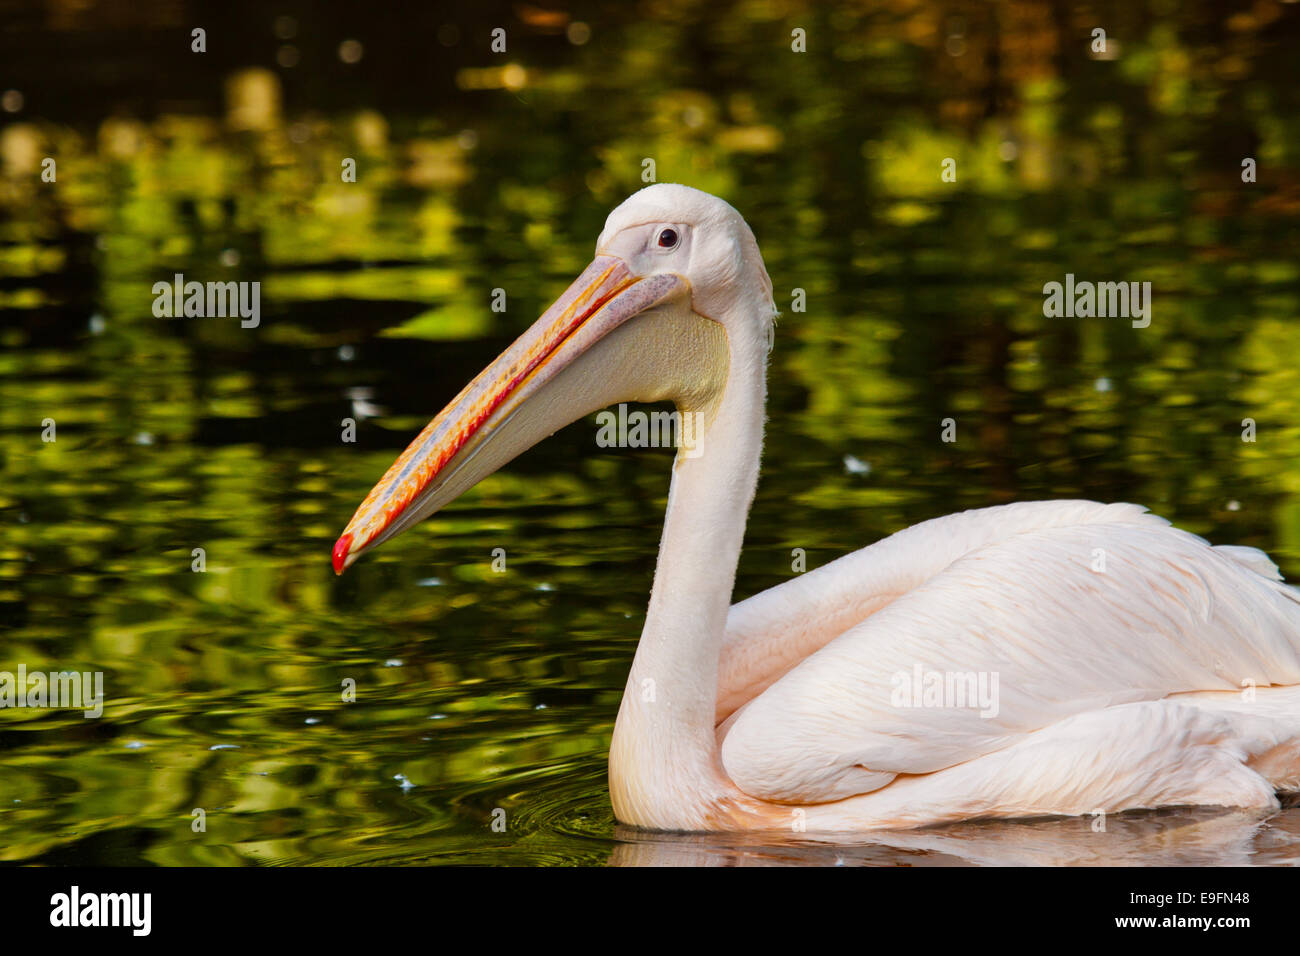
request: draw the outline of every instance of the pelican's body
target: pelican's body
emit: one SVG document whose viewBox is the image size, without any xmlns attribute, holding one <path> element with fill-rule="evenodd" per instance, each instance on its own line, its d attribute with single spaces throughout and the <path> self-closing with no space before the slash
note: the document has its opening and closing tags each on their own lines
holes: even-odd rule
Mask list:
<svg viewBox="0 0 1300 956">
<path fill-rule="evenodd" d="M 555 429 L 614 402 L 671 400 L 703 422 L 697 446 L 676 458 L 648 614 L 610 744 L 610 790 L 615 813 L 623 823 L 664 830 L 794 829 L 813 832 L 911 826 L 976 817 L 1091 813 L 1180 804 L 1276 808 L 1278 791 L 1300 789 L 1300 593 L 1284 584 L 1269 558 L 1255 549 L 1211 546 L 1132 505 L 1069 501 L 1022 503 L 967 512 L 923 523 L 735 605 L 730 600 L 747 516 L 757 483 L 766 396 L 766 366 L 774 309 L 770 284 L 751 231 L 729 204 L 684 186 L 657 185 L 635 194 L 609 216 L 592 265 L 539 321 L 432 421 L 366 499 L 334 549 L 339 573 L 363 551 L 427 516 Z"/>
</svg>

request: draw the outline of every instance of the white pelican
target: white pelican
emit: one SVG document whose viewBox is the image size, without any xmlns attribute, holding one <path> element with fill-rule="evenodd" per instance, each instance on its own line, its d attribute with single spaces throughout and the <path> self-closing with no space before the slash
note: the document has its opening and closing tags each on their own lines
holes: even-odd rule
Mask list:
<svg viewBox="0 0 1300 956">
<path fill-rule="evenodd" d="M 636 192 L 609 215 L 592 263 L 544 315 L 433 419 L 370 492 L 334 547 L 333 564 L 339 574 L 363 552 L 425 518 L 558 428 L 614 403 L 671 401 L 703 422 L 696 450 L 675 457 L 654 586 L 611 743 L 608 775 L 616 818 L 640 828 L 692 831 L 775 829 L 815 832 L 907 827 L 968 818 L 1091 814 L 1176 804 L 1277 808 L 1277 791 L 1300 789 L 1300 592 L 1286 586 L 1268 556 L 1252 548 L 1213 546 L 1132 504 L 1050 501 L 990 507 L 926 521 L 731 607 L 735 573 L 758 476 L 765 414 L 767 357 L 775 311 L 771 284 L 750 228 L 730 204 L 694 189 L 661 183 Z M 997 692 L 994 707 L 959 698 L 981 679 Z M 926 692 L 911 696 L 913 674 Z"/>
</svg>

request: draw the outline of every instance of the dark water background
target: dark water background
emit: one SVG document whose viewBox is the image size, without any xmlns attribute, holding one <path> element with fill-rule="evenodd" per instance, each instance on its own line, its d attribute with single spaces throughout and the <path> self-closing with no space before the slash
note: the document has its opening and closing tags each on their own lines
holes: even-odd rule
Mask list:
<svg viewBox="0 0 1300 956">
<path fill-rule="evenodd" d="M 1296 82 L 1300 3 L 813 3 L 756 0 L 560 6 L 5 2 L 0 11 L 0 246 L 0 669 L 104 671 L 104 718 L 62 710 L 0 710 L 0 861 L 127 864 L 386 863 L 1300 863 L 1300 808 L 1271 817 L 1182 809 L 1113 817 L 1101 834 L 1086 819 L 974 824 L 825 845 L 756 838 L 649 837 L 615 827 L 604 780 L 606 747 L 645 608 L 668 481 L 669 452 L 598 448 L 594 421 L 577 423 L 336 580 L 329 548 L 364 494 L 425 421 L 544 308 L 588 259 L 606 212 L 641 185 L 642 159 L 654 158 L 658 180 L 693 184 L 731 200 L 756 231 L 783 311 L 773 358 L 767 454 L 738 579 L 738 598 L 787 579 L 793 548 L 806 548 L 810 568 L 929 516 L 1006 501 L 1077 496 L 1138 502 L 1215 541 L 1265 547 L 1291 578 L 1300 577 L 1300 95 Z M 1152 323 L 1043 317 L 1041 287 L 1069 272 L 1084 280 L 1153 282 Z M 151 285 L 180 271 L 189 279 L 261 281 L 261 321 L 155 318 Z M 191 27 L 207 28 L 207 54 L 190 52 Z M 1107 30 L 1108 53 L 1089 53 L 1093 27 Z M 357 160 L 357 183 L 339 181 L 342 157 Z M 1241 182 L 1242 158 L 1257 159 L 1258 183 Z M 43 157 L 57 158 L 57 182 L 39 180 Z M 507 53 L 488 49 L 496 26 L 507 29 Z M 959 440 L 940 442 L 940 420 L 952 417 Z M 807 53 L 791 52 L 792 29 L 807 30 Z M 507 312 L 490 311 L 493 288 L 507 290 Z M 507 573 L 490 570 L 496 547 L 508 551 Z M 357 681 L 357 702 L 339 700 L 346 678 Z M 1244 418 L 1257 422 L 1258 441 L 1242 442 Z"/>
</svg>

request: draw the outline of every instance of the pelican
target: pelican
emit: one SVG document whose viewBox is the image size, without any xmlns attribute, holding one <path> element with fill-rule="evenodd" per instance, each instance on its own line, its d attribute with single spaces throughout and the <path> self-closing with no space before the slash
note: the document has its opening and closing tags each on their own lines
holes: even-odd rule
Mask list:
<svg viewBox="0 0 1300 956">
<path fill-rule="evenodd" d="M 688 187 L 658 183 L 633 194 L 609 215 L 591 263 L 547 311 L 428 424 L 366 497 L 333 549 L 333 568 L 340 574 L 363 553 L 431 515 L 558 428 L 615 403 L 669 401 L 700 424 L 695 449 L 676 453 L 648 611 L 612 736 L 609 758 L 610 796 L 617 820 L 638 828 L 679 831 L 865 831 L 979 818 L 1084 815 L 1175 805 L 1277 809 L 1277 793 L 1300 789 L 1300 598 L 1263 551 L 1212 545 L 1131 504 L 1067 500 L 1007 504 L 930 519 L 736 604 L 730 601 L 746 522 L 758 479 L 765 415 L 767 362 L 776 311 L 770 281 L 750 227 L 726 201 Z"/>
</svg>

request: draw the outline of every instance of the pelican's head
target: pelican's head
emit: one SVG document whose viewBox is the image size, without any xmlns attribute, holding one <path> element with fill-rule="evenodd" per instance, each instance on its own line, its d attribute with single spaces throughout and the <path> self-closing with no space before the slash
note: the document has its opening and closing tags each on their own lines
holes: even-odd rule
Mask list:
<svg viewBox="0 0 1300 956">
<path fill-rule="evenodd" d="M 751 229 L 729 204 L 709 194 L 681 185 L 657 184 L 635 193 L 609 214 L 593 261 L 545 313 L 426 426 L 367 496 L 335 545 L 332 565 L 339 574 L 363 552 L 425 518 L 557 429 L 613 403 L 673 400 L 681 411 L 702 414 L 707 423 L 735 366 L 764 363 L 775 313 L 771 285 Z"/>
</svg>

